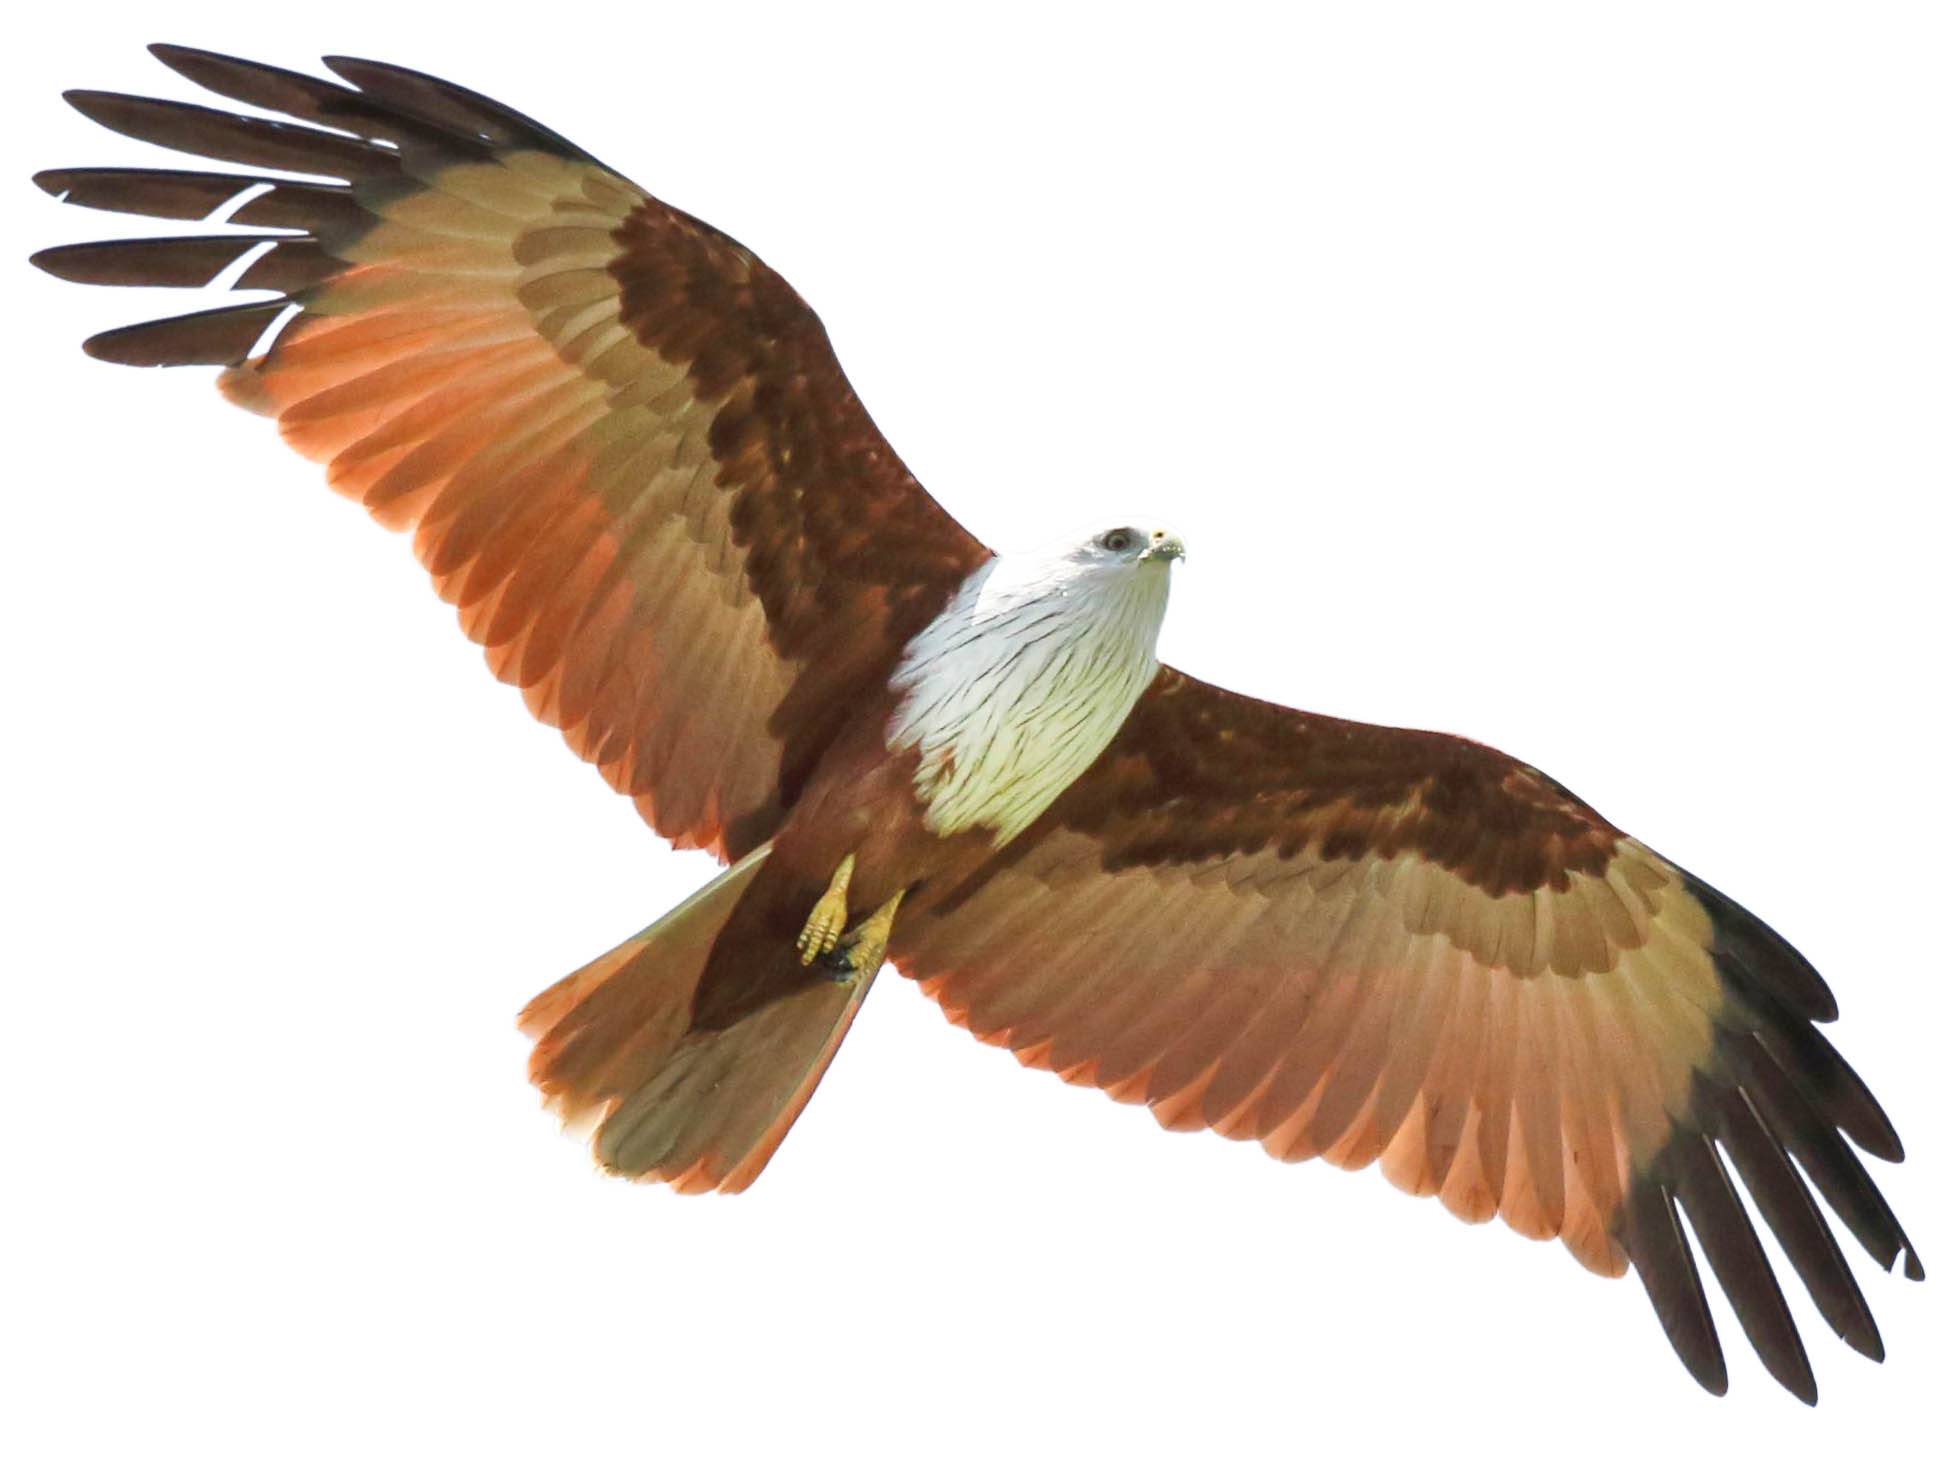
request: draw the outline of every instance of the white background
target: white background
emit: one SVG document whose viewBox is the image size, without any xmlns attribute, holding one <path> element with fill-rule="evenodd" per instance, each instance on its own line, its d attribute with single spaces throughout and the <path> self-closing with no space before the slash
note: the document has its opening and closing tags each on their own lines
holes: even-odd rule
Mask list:
<svg viewBox="0 0 1958 1468">
<path fill-rule="evenodd" d="M 1922 1461 L 1950 1423 L 1952 1243 L 1951 548 L 1958 287 L 1951 12 L 1941 5 L 1323 6 L 1163 15 L 650 4 L 416 8 L 347 1 L 330 7 L 57 6 L 15 50 L 4 91 L 8 254 L 119 228 L 30 191 L 32 168 L 148 159 L 60 106 L 68 85 L 193 94 L 139 49 L 164 38 L 301 67 L 335 49 L 435 70 L 523 108 L 759 250 L 823 312 L 846 367 L 896 447 L 953 512 L 997 545 L 1128 514 L 1163 515 L 1187 537 L 1163 655 L 1211 679 L 1333 713 L 1469 732 L 1529 759 L 1777 925 L 1832 977 L 1846 1018 L 1831 1033 L 1896 1117 L 1912 1161 L 1873 1168 L 1928 1262 L 1924 1287 L 1858 1264 L 1893 1360 L 1867 1364 L 1795 1298 L 1824 1398 L 1811 1414 L 1772 1385 L 1717 1302 L 1735 1387 L 1715 1402 L 1677 1366 L 1637 1285 L 1322 1164 L 1282 1168 L 1251 1147 L 1180 1135 L 974 1043 L 888 974 L 800 1125 L 751 1194 L 701 1201 L 602 1179 L 534 1104 L 512 1015 L 533 992 L 666 909 L 711 874 L 701 855 L 674 856 L 482 667 L 406 551 L 192 372 L 137 374 L 84 360 L 83 334 L 193 304 L 74 287 L 5 267 L 11 389 L 0 582 L 5 631 L 5 1282 L 0 1453 L 15 1463 L 1129 1462 Z"/>
</svg>

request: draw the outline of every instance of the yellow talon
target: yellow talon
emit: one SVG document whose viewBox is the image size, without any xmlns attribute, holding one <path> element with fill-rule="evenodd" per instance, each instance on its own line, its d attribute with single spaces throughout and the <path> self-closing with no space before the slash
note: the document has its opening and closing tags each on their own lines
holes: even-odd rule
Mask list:
<svg viewBox="0 0 1958 1468">
<path fill-rule="evenodd" d="M 797 945 L 801 963 L 806 966 L 834 949 L 848 917 L 848 887 L 854 868 L 854 853 L 845 856 L 835 871 L 824 894 L 812 909 L 799 937 Z"/>
<path fill-rule="evenodd" d="M 850 933 L 845 940 L 844 956 L 849 968 L 848 978 L 855 981 L 866 981 L 875 976 L 882 965 L 896 914 L 903 895 L 902 890 L 889 899 Z"/>
</svg>

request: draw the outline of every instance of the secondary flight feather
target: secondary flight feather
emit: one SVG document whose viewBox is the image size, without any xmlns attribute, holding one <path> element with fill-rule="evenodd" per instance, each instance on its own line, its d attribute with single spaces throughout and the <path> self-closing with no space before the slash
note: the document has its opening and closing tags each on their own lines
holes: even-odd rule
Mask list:
<svg viewBox="0 0 1958 1468">
<path fill-rule="evenodd" d="M 1123 525 L 1021 554 L 995 555 L 933 502 L 876 431 L 801 297 L 741 244 L 651 196 L 559 135 L 478 93 L 399 67 L 335 56 L 330 81 L 210 53 L 159 45 L 158 59 L 216 95 L 293 121 L 111 93 L 70 92 L 72 105 L 113 131 L 255 173 L 108 167 L 42 172 L 41 187 L 79 205 L 176 220 L 225 219 L 222 233 L 54 247 L 35 263 L 83 283 L 201 287 L 250 257 L 235 287 L 271 296 L 94 336 L 89 354 L 129 365 L 218 365 L 224 395 L 260 414 L 413 548 L 493 667 L 671 842 L 712 850 L 728 868 L 684 905 L 543 993 L 524 1010 L 535 1082 L 610 1170 L 688 1190 L 745 1188 L 764 1167 L 820 1079 L 886 957 L 981 1038 L 1183 1127 L 1257 1140 L 1276 1157 L 1368 1165 L 1464 1218 L 1557 1238 L 1590 1270 L 1638 1274 L 1680 1359 L 1707 1389 L 1724 1390 L 1726 1369 L 1685 1230 L 1688 1224 L 1767 1370 L 1809 1402 L 1816 1382 L 1775 1273 L 1742 1205 L 1737 1176 L 1828 1324 L 1857 1351 L 1881 1357 L 1877 1328 L 1816 1196 L 1881 1266 L 1923 1270 L 1857 1152 L 1900 1161 L 1903 1147 L 1873 1095 L 1816 1028 L 1837 1014 L 1824 980 L 1764 923 L 1614 826 L 1542 772 L 1465 739 L 1326 719 L 1228 692 L 1158 663 L 1153 651 L 1181 541 L 1164 526 Z"/>
</svg>

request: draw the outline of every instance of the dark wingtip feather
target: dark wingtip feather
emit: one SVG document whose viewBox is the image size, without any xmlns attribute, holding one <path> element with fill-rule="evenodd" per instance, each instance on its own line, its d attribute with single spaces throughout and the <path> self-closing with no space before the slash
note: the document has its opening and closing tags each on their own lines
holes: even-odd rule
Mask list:
<svg viewBox="0 0 1958 1468">
<path fill-rule="evenodd" d="M 303 253 L 311 243 L 294 237 L 238 233 L 220 236 L 178 236 L 161 238 L 82 242 L 49 247 L 31 257 L 31 263 L 63 280 L 100 285 L 194 288 L 207 285 L 249 253 L 269 244 L 275 253 L 295 244 Z M 306 283 L 334 265 L 316 254 L 279 274 L 279 267 L 258 276 L 258 283 L 268 285 L 273 275 Z M 246 280 L 240 279 L 239 288 L 253 288 Z"/>
<path fill-rule="evenodd" d="M 1682 868 L 1679 873 L 1687 890 L 1707 914 L 1715 929 L 1712 951 L 1723 976 L 1744 993 L 1763 995 L 1799 1018 L 1829 1023 L 1839 1017 L 1839 1009 L 1832 991 L 1813 965 L 1786 939 L 1743 906 Z"/>
<path fill-rule="evenodd" d="M 481 93 L 412 68 L 345 55 L 323 56 L 322 65 L 368 97 L 442 128 L 483 140 L 495 146 L 530 146 L 578 161 L 597 163 L 597 159 L 564 136 L 511 107 Z"/>
<path fill-rule="evenodd" d="M 154 58 L 173 71 L 200 85 L 208 86 L 207 77 L 215 73 L 236 70 L 272 77 L 287 78 L 318 88 L 335 86 L 319 79 L 212 50 L 169 43 L 151 43 L 145 48 Z"/>
<path fill-rule="evenodd" d="M 1889 1269 L 1909 1245 L 1896 1217 L 1843 1135 L 1816 1111 L 1803 1087 L 1781 1067 L 1759 1036 L 1751 1034 L 1723 1047 L 1724 1058 L 1760 1105 L 1779 1143 L 1797 1160 L 1821 1194 L 1869 1254 L 1882 1268 Z"/>
<path fill-rule="evenodd" d="M 1915 1281 L 1923 1281 L 1926 1275 L 1920 1260 L 1914 1249 L 1906 1243 L 1904 1251 L 1904 1273 L 1906 1278 Z"/>
<path fill-rule="evenodd" d="M 234 68 L 277 70 L 272 68 L 260 68 L 259 64 L 218 52 L 168 43 L 153 43 L 145 47 L 150 55 L 174 72 L 199 85 L 223 94 L 221 88 L 211 86 L 207 79 L 212 73 Z"/>
<path fill-rule="evenodd" d="M 1725 1395 L 1728 1383 L 1727 1370 L 1706 1297 L 1669 1188 L 1657 1183 L 1633 1190 L 1618 1220 L 1618 1237 L 1648 1295 L 1660 1323 L 1679 1360 L 1702 1387 L 1715 1396 Z"/>
<path fill-rule="evenodd" d="M 259 338 L 287 307 L 287 302 L 273 301 L 226 307 L 112 329 L 88 338 L 83 344 L 84 353 L 99 360 L 130 366 L 234 365 L 246 359 Z"/>
<path fill-rule="evenodd" d="M 1704 1080 L 1694 1104 L 1696 1113 L 1710 1116 L 1712 1127 L 1821 1314 L 1838 1336 L 1860 1353 L 1879 1360 L 1884 1352 L 1878 1327 L 1832 1233 L 1784 1147 L 1777 1141 L 1756 1102 L 1743 1086 L 1716 1089 Z"/>
<path fill-rule="evenodd" d="M 320 124 L 393 146 L 432 142 L 452 150 L 474 144 L 474 140 L 435 126 L 337 82 L 267 64 L 216 52 L 177 46 L 152 46 L 152 53 L 180 76 L 224 98 L 302 121 Z"/>
<path fill-rule="evenodd" d="M 340 131 L 329 131 L 295 122 L 254 117 L 188 103 L 104 91 L 85 90 L 63 93 L 70 105 L 103 128 L 140 141 L 215 160 L 336 178 L 359 179 L 398 175 L 400 163 L 395 151 Z"/>
<path fill-rule="evenodd" d="M 115 120 L 129 103 L 155 100 L 101 89 L 80 88 L 64 90 L 61 94 L 62 100 L 84 116 L 114 131 L 125 131 Z"/>
<path fill-rule="evenodd" d="M 76 206 L 133 215 L 181 220 L 207 220 L 226 212 L 226 224 L 341 234 L 366 227 L 373 219 L 346 186 L 204 170 L 107 167 L 47 169 L 33 176 L 36 184 L 52 196 Z M 247 191 L 264 190 L 248 201 L 240 202 Z"/>
<path fill-rule="evenodd" d="M 1771 1375 L 1790 1393 L 1813 1405 L 1817 1390 L 1812 1368 L 1783 1294 L 1726 1169 L 1705 1128 L 1680 1133 L 1657 1161 L 1655 1171 L 1668 1178 L 1721 1288 L 1731 1302 L 1750 1344 Z"/>
<path fill-rule="evenodd" d="M 1899 1164 L 1905 1158 L 1902 1140 L 1870 1088 L 1817 1029 L 1805 1023 L 1762 1025 L 1756 1035 L 1826 1119 L 1842 1129 L 1863 1150 L 1886 1161 Z"/>
</svg>

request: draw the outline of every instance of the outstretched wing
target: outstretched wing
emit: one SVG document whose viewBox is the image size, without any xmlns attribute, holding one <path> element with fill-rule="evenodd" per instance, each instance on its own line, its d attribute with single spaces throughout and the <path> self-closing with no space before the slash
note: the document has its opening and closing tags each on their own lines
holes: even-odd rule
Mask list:
<svg viewBox="0 0 1958 1468">
<path fill-rule="evenodd" d="M 34 258 L 56 276 L 98 284 L 201 286 L 250 257 L 235 287 L 274 297 L 106 332 L 85 344 L 92 356 L 135 365 L 220 364 L 227 397 L 277 417 L 283 436 L 388 526 L 414 529 L 414 548 L 498 673 L 670 838 L 735 858 L 767 839 L 859 689 L 881 686 L 900 649 L 988 553 L 920 488 L 878 432 L 839 369 L 819 320 L 783 279 L 734 240 L 651 197 L 551 131 L 475 93 L 402 68 L 336 57 L 325 63 L 351 87 L 205 52 L 157 46 L 161 61 L 217 94 L 323 128 L 99 91 L 68 95 L 83 114 L 131 137 L 234 164 L 314 176 L 317 181 L 131 168 L 61 169 L 36 176 L 42 188 L 77 204 L 174 219 L 224 218 L 226 234 L 60 246 Z"/>
<path fill-rule="evenodd" d="M 1618 830 L 1541 772 L 1467 740 L 1328 719 L 1248 699 L 1165 668 L 1099 762 L 1037 823 L 958 888 L 907 910 L 894 959 L 961 1023 L 1030 1063 L 1150 1107 L 1165 1125 L 1257 1139 L 1284 1160 L 1321 1156 L 1352 1169 L 1378 1160 L 1390 1180 L 1475 1222 L 1498 1215 L 1529 1237 L 1559 1237 L 1588 1268 L 1613 1276 L 1635 1266 L 1679 1355 L 1703 1386 L 1724 1390 L 1725 1366 L 1680 1220 L 1683 1211 L 1764 1364 L 1793 1393 L 1813 1401 L 1815 1382 L 1789 1311 L 1727 1170 L 1730 1161 L 1830 1324 L 1860 1352 L 1881 1356 L 1877 1327 L 1795 1163 L 1878 1262 L 1922 1273 L 1897 1222 L 1842 1134 L 1878 1157 L 1901 1160 L 1901 1143 L 1871 1094 L 1814 1027 L 1837 1009 L 1813 968 L 1759 920 Z"/>
</svg>

